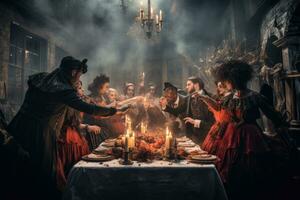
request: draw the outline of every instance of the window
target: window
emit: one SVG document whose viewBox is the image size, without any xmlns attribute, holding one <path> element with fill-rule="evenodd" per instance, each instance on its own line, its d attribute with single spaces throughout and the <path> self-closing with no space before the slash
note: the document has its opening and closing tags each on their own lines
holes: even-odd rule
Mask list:
<svg viewBox="0 0 300 200">
<path fill-rule="evenodd" d="M 33 74 L 47 70 L 47 40 L 35 35 L 24 29 L 17 24 L 12 22 L 11 26 L 10 45 L 9 63 L 8 74 L 8 97 L 11 103 L 16 106 L 20 105 L 22 102 L 27 88 L 27 84 L 28 76 Z"/>
</svg>

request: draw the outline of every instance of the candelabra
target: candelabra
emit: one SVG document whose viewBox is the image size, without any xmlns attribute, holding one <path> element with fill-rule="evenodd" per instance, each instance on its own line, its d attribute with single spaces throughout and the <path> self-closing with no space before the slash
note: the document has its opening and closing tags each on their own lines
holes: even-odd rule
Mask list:
<svg viewBox="0 0 300 200">
<path fill-rule="evenodd" d="M 161 32 L 163 25 L 163 18 L 161 9 L 158 16 L 158 14 L 155 15 L 153 8 L 151 6 L 151 0 L 148 0 L 147 11 L 146 15 L 143 7 L 143 3 L 141 1 L 141 5 L 139 13 L 139 18 L 141 26 L 145 33 L 147 37 L 148 38 L 150 39 L 152 37 L 153 33 L 159 34 Z"/>
</svg>

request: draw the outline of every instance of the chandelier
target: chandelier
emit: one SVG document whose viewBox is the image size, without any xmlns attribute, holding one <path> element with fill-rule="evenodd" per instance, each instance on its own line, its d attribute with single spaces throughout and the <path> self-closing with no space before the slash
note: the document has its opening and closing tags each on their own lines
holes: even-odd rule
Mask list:
<svg viewBox="0 0 300 200">
<path fill-rule="evenodd" d="M 141 0 L 141 5 L 139 13 L 139 17 L 138 17 L 141 27 L 144 31 L 148 39 L 150 39 L 153 35 L 154 33 L 158 34 L 161 32 L 163 25 L 163 19 L 162 12 L 160 9 L 159 14 L 155 14 L 153 9 L 151 6 L 151 0 L 148 0 L 148 3 L 146 13 L 143 7 L 143 3 Z"/>
</svg>

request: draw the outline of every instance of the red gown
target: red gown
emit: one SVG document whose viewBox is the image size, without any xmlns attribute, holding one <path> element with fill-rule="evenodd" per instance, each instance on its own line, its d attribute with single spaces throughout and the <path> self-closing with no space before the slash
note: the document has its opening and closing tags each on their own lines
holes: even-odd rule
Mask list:
<svg viewBox="0 0 300 200">
<path fill-rule="evenodd" d="M 211 154 L 217 154 L 219 145 L 226 130 L 227 126 L 230 121 L 230 116 L 227 110 L 225 109 L 216 110 L 210 109 L 214 116 L 215 120 L 215 122 L 210 129 L 206 137 L 201 146 L 201 148 Z"/>
<path fill-rule="evenodd" d="M 256 122 L 256 120 L 260 118 L 260 110 L 277 126 L 283 125 L 285 123 L 280 113 L 276 112 L 273 107 L 269 105 L 264 97 L 257 93 L 249 90 L 246 95 L 240 96 L 236 95 L 226 101 L 223 102 L 222 106 L 227 110 L 230 115 L 230 121 L 227 125 L 222 138 L 218 144 L 218 149 L 216 154 L 220 159 L 216 166 L 231 198 L 236 199 L 244 198 L 257 194 L 259 190 L 261 190 L 266 182 L 271 179 L 274 175 L 270 169 L 275 168 L 279 165 L 278 158 L 274 159 L 274 152 L 268 138 L 264 134 Z"/>
<path fill-rule="evenodd" d="M 58 153 L 57 164 L 57 183 L 59 190 L 63 190 L 67 182 L 67 176 L 72 167 L 80 160 L 82 156 L 90 153 L 88 144 L 86 140 L 80 133 L 79 127 L 80 125 L 80 119 L 81 117 L 79 112 L 75 110 L 70 108 L 67 112 L 66 116 L 67 116 L 63 127 L 63 131 L 61 135 L 58 140 L 58 150 L 57 155 Z"/>
</svg>

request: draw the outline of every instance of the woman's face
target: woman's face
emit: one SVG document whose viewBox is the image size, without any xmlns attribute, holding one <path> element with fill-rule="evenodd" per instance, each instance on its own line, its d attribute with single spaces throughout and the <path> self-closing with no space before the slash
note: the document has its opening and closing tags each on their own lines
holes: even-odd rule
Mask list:
<svg viewBox="0 0 300 200">
<path fill-rule="evenodd" d="M 99 86 L 98 94 L 101 95 L 102 95 L 106 94 L 109 88 L 109 82 L 104 83 L 100 88 Z"/>
<path fill-rule="evenodd" d="M 110 100 L 111 101 L 115 101 L 117 99 L 117 95 L 115 91 L 109 91 L 108 96 Z"/>
<path fill-rule="evenodd" d="M 226 87 L 222 82 L 218 82 L 217 84 L 217 88 L 218 94 L 222 96 L 223 95 L 228 91 Z"/>
<path fill-rule="evenodd" d="M 132 97 L 134 96 L 134 86 L 130 86 L 128 87 L 126 92 L 127 96 Z"/>
<path fill-rule="evenodd" d="M 221 83 L 224 84 L 226 89 L 228 90 L 226 91 L 229 91 L 233 89 L 233 86 L 231 82 L 229 81 L 225 81 Z"/>
</svg>

